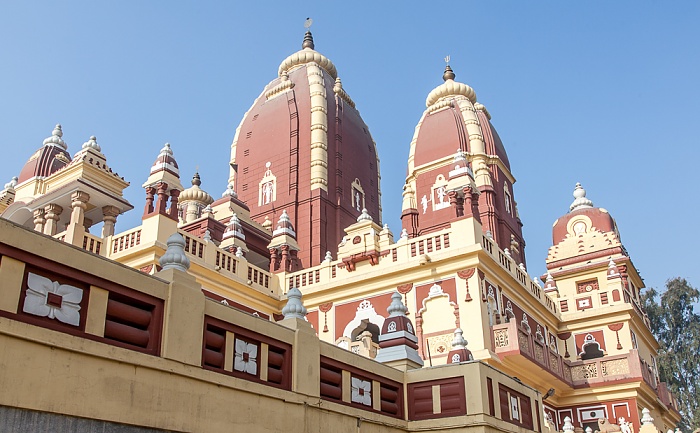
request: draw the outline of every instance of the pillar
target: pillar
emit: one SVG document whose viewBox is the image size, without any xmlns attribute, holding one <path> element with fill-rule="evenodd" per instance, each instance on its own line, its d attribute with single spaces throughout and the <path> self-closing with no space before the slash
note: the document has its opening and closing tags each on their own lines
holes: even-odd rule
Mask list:
<svg viewBox="0 0 700 433">
<path fill-rule="evenodd" d="M 168 210 L 168 214 L 172 220 L 178 221 L 178 199 L 181 191 L 173 188 L 170 192 L 170 206 Z"/>
<path fill-rule="evenodd" d="M 154 207 L 153 203 L 154 201 L 154 197 L 156 193 L 156 189 L 155 188 L 151 186 L 146 188 L 146 204 L 144 208 L 144 210 L 143 217 L 144 217 L 150 214 L 154 211 Z"/>
<path fill-rule="evenodd" d="M 57 233 L 58 222 L 63 209 L 62 207 L 56 204 L 49 204 L 44 207 L 45 214 L 44 212 L 45 223 L 43 233 L 52 236 Z"/>
<path fill-rule="evenodd" d="M 118 208 L 114 206 L 104 206 L 102 209 L 103 215 L 103 219 L 102 238 L 114 235 L 116 219 L 120 212 Z"/>
<path fill-rule="evenodd" d="M 158 198 L 155 207 L 157 213 L 162 214 L 166 214 L 166 207 L 168 198 L 167 195 L 168 187 L 167 183 L 160 182 L 156 185 L 157 187 L 156 191 Z"/>
<path fill-rule="evenodd" d="M 44 216 L 45 214 L 45 210 L 43 209 L 37 209 L 33 211 L 34 219 L 33 221 L 34 225 L 34 230 L 39 232 L 43 232 L 45 220 Z"/>
</svg>

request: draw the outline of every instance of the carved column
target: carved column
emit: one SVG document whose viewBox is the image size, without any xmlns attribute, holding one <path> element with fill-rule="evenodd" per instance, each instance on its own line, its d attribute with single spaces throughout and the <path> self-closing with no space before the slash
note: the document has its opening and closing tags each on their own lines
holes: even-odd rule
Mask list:
<svg viewBox="0 0 700 433">
<path fill-rule="evenodd" d="M 172 189 L 170 192 L 170 206 L 168 210 L 168 214 L 172 220 L 178 221 L 178 200 L 180 193 L 180 191 L 176 189 Z"/>
<path fill-rule="evenodd" d="M 39 232 L 43 232 L 44 226 L 44 224 L 46 221 L 44 217 L 45 215 L 45 210 L 43 209 L 37 209 L 33 211 L 34 219 L 34 230 Z"/>
<path fill-rule="evenodd" d="M 168 197 L 167 195 L 168 187 L 167 183 L 160 182 L 156 185 L 157 187 L 156 193 L 158 197 L 156 203 L 155 208 L 157 213 L 166 215 L 166 209 Z"/>
<path fill-rule="evenodd" d="M 457 191 L 449 191 L 448 194 L 450 206 L 451 205 L 455 211 L 455 216 L 460 217 L 464 216 L 464 212 L 463 199 L 459 195 Z"/>
<path fill-rule="evenodd" d="M 45 218 L 46 222 L 44 228 L 44 234 L 52 236 L 57 233 L 58 222 L 63 209 L 62 207 L 56 204 L 49 204 L 44 207 L 45 214 Z"/>
<path fill-rule="evenodd" d="M 150 214 L 154 211 L 154 205 L 153 205 L 155 193 L 156 193 L 156 189 L 153 187 L 147 187 L 146 190 L 146 204 L 144 210 L 143 217 L 144 217 Z"/>
<path fill-rule="evenodd" d="M 289 261 L 289 245 L 282 245 L 281 248 L 281 267 L 284 271 L 288 272 L 290 270 Z"/>
<path fill-rule="evenodd" d="M 269 249 L 270 255 L 270 269 L 269 267 L 270 272 L 276 272 L 279 267 L 279 259 L 278 250 L 275 248 L 271 248 Z"/>
<path fill-rule="evenodd" d="M 482 223 L 484 231 L 490 230 L 496 243 L 499 247 L 504 248 L 500 244 L 500 234 L 496 222 L 494 199 L 496 195 L 492 187 L 483 187 L 479 196 L 479 207 L 480 219 Z"/>
<path fill-rule="evenodd" d="M 114 235 L 114 232 L 116 220 L 120 212 L 118 208 L 114 206 L 105 206 L 102 208 L 103 214 L 103 221 L 102 236 L 103 238 Z"/>
<path fill-rule="evenodd" d="M 71 196 L 71 206 L 72 210 L 69 224 L 67 226 L 64 241 L 76 246 L 82 247 L 86 230 L 84 225 L 86 224 L 85 213 L 90 196 L 86 193 L 81 191 L 76 191 Z M 91 223 L 88 219 L 87 223 Z"/>
<path fill-rule="evenodd" d="M 70 224 L 75 224 L 81 226 L 83 226 L 85 222 L 84 214 L 87 207 L 87 203 L 91 197 L 87 193 L 80 191 L 75 191 L 71 196 L 71 203 L 72 211 L 71 215 Z"/>
</svg>

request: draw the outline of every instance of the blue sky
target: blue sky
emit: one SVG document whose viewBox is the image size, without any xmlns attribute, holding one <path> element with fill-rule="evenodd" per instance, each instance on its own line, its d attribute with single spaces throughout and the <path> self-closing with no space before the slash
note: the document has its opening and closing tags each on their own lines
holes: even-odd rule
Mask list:
<svg viewBox="0 0 700 433">
<path fill-rule="evenodd" d="M 381 160 L 384 220 L 398 234 L 401 197 L 410 140 L 430 90 L 441 83 L 444 56 L 449 54 L 457 79 L 470 85 L 490 112 L 508 153 L 516 180 L 515 197 L 524 226 L 530 274 L 542 274 L 553 221 L 567 211 L 575 182 L 582 182 L 594 204 L 608 209 L 618 222 L 623 241 L 648 286 L 659 287 L 670 277 L 681 276 L 700 286 L 700 266 L 696 265 L 697 183 L 699 92 L 700 2 L 432 2 L 245 2 L 85 2 L 0 2 L 0 125 L 4 162 L 0 168 L 0 183 L 8 182 L 57 123 L 62 123 L 71 154 L 95 134 L 111 166 L 132 184 L 125 194 L 136 209 L 118 220 L 118 232 L 139 224 L 144 195 L 140 186 L 163 143 L 171 142 L 186 185 L 198 165 L 205 190 L 218 197 L 226 186 L 230 145 L 239 121 L 266 84 L 275 77 L 280 61 L 300 48 L 305 17 L 312 16 L 316 49 L 332 59 L 377 143 Z"/>
</svg>

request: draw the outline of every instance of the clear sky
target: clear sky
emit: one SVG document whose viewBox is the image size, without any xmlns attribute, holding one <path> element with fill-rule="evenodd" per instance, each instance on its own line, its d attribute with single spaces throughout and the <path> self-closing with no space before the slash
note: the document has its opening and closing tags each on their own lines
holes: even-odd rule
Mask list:
<svg viewBox="0 0 700 433">
<path fill-rule="evenodd" d="M 185 186 L 198 165 L 204 188 L 217 198 L 226 187 L 231 140 L 242 117 L 288 55 L 300 49 L 306 16 L 312 17 L 316 49 L 334 61 L 347 92 L 353 97 L 377 144 L 381 161 L 384 219 L 398 237 L 401 196 L 410 141 L 430 90 L 440 84 L 447 53 L 458 80 L 470 84 L 493 117 L 493 122 L 505 144 L 517 182 L 514 193 L 524 227 L 530 275 L 542 274 L 554 220 L 568 211 L 574 185 L 580 180 L 594 204 L 608 209 L 616 219 L 625 245 L 649 287 L 660 287 L 668 277 L 685 276 L 695 286 L 700 285 L 700 267 L 697 260 L 699 210 L 696 176 L 698 157 L 700 2 L 545 2 L 398 1 L 292 2 L 174 1 L 68 2 L 0 2 L 0 126 L 3 155 L 0 182 L 8 182 L 59 122 L 72 154 L 94 134 L 113 169 L 132 183 L 125 193 L 136 209 L 118 219 L 118 232 L 139 224 L 145 195 L 140 186 L 164 142 L 171 142 Z"/>
</svg>

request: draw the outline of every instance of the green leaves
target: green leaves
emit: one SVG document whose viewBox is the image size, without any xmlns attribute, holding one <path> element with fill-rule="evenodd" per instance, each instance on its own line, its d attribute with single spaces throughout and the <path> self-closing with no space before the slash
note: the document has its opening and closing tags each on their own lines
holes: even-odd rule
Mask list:
<svg viewBox="0 0 700 433">
<path fill-rule="evenodd" d="M 687 432 L 700 426 L 700 315 L 693 310 L 700 299 L 700 291 L 689 284 L 685 279 L 678 277 L 666 282 L 666 291 L 660 294 L 652 288 L 643 293 L 642 300 L 651 324 L 652 331 L 660 344 L 657 361 L 661 381 L 667 382 L 678 401 L 682 416 L 679 427 Z"/>
</svg>

